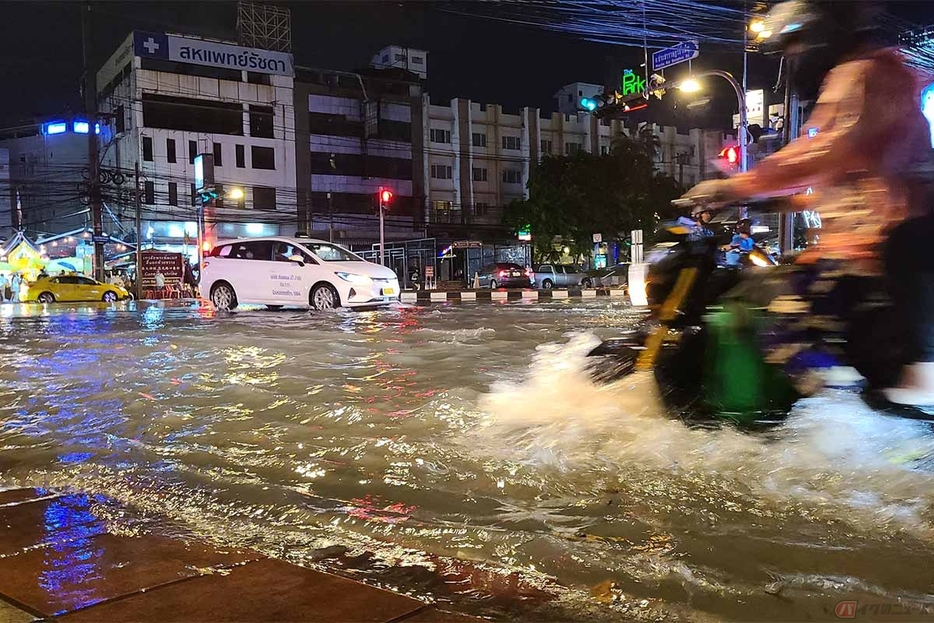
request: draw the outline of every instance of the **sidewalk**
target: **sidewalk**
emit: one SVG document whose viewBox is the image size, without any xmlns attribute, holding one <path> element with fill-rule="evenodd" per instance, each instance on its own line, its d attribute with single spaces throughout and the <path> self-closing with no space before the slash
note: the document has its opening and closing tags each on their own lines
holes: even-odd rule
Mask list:
<svg viewBox="0 0 934 623">
<path fill-rule="evenodd" d="M 540 301 L 560 300 L 572 298 L 589 298 L 602 297 L 625 298 L 627 291 L 623 288 L 605 288 L 587 289 L 573 288 L 565 290 L 561 289 L 537 290 L 530 289 L 512 290 L 499 289 L 495 290 L 427 291 L 423 290 L 416 292 L 404 290 L 401 294 L 401 302 L 423 304 L 450 302 L 485 302 L 522 301 Z"/>
<path fill-rule="evenodd" d="M 246 549 L 220 549 L 206 543 L 146 535 L 134 536 L 111 532 L 105 516 L 134 514 L 131 510 L 106 497 L 38 489 L 0 490 L 0 623 L 24 623 L 41 619 L 72 623 L 105 621 L 164 622 L 279 622 L 296 621 L 364 623 L 471 623 L 482 619 L 441 610 L 408 597 L 340 577 L 287 563 Z"/>
</svg>

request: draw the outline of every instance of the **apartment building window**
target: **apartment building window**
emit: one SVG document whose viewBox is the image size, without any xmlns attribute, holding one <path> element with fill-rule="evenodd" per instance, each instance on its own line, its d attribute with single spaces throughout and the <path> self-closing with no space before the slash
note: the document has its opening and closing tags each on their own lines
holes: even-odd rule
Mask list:
<svg viewBox="0 0 934 623">
<path fill-rule="evenodd" d="M 268 187 L 253 187 L 253 205 L 254 209 L 265 210 L 276 210 L 276 189 Z"/>
<path fill-rule="evenodd" d="M 440 129 L 436 129 L 432 128 L 430 131 L 430 141 L 437 143 L 444 143 L 448 144 L 451 143 L 451 132 L 448 130 Z"/>
<path fill-rule="evenodd" d="M 252 169 L 275 170 L 275 152 L 274 148 L 251 146 L 251 151 Z"/>
<path fill-rule="evenodd" d="M 143 202 L 146 204 L 155 204 L 155 198 L 154 181 L 144 181 L 144 195 Z"/>
<path fill-rule="evenodd" d="M 607 155 L 610 153 L 609 146 L 607 145 L 601 145 L 600 148 L 601 155 Z"/>
<path fill-rule="evenodd" d="M 420 65 L 423 64 L 423 58 L 418 56 L 413 56 L 411 60 L 412 64 Z"/>
<path fill-rule="evenodd" d="M 176 182 L 168 182 L 168 199 L 169 205 L 176 206 L 178 205 L 178 190 Z"/>
<path fill-rule="evenodd" d="M 143 161 L 153 161 L 153 143 L 151 137 L 143 137 Z"/>
<path fill-rule="evenodd" d="M 452 179 L 452 166 L 444 165 L 430 165 L 430 174 L 431 178 L 436 179 Z"/>
<path fill-rule="evenodd" d="M 489 213 L 489 204 L 485 202 L 477 202 L 475 205 L 475 216 L 487 216 Z"/>
<path fill-rule="evenodd" d="M 222 147 L 220 143 L 213 143 L 213 154 L 214 166 L 218 167 L 222 166 Z"/>
<path fill-rule="evenodd" d="M 542 154 L 551 154 L 553 150 L 553 142 L 550 140 L 541 140 L 541 150 Z"/>
<path fill-rule="evenodd" d="M 115 132 L 118 134 L 125 132 L 126 128 L 126 121 L 125 117 L 124 106 L 121 105 L 116 107 L 114 114 L 115 116 Z"/>
<path fill-rule="evenodd" d="M 582 150 L 582 146 L 580 143 L 569 142 L 565 144 L 565 155 L 572 155 Z"/>
<path fill-rule="evenodd" d="M 487 145 L 487 137 L 485 133 L 472 133 L 472 143 L 474 147 L 485 148 Z"/>
<path fill-rule="evenodd" d="M 236 145 L 235 148 L 236 168 L 245 168 L 245 149 L 243 145 Z"/>
<path fill-rule="evenodd" d="M 611 119 L 607 118 L 602 118 L 600 121 L 601 125 L 605 127 L 611 127 Z"/>
<path fill-rule="evenodd" d="M 166 155 L 168 163 L 176 163 L 176 143 L 174 139 L 166 139 Z"/>
<path fill-rule="evenodd" d="M 522 180 L 522 176 L 521 171 L 515 170 L 510 170 L 508 169 L 503 171 L 503 182 L 509 184 L 521 184 Z"/>
<path fill-rule="evenodd" d="M 188 144 L 189 158 L 189 164 L 194 164 L 195 158 L 198 154 L 197 142 L 189 140 Z"/>
<path fill-rule="evenodd" d="M 520 138 L 512 136 L 502 136 L 502 148 L 509 150 L 521 150 L 520 142 Z"/>
<path fill-rule="evenodd" d="M 404 61 L 406 57 L 404 56 L 406 55 L 397 53 L 396 55 L 395 53 L 395 60 L 398 61 Z"/>
<path fill-rule="evenodd" d="M 250 137 L 270 138 L 274 138 L 274 116 L 272 107 L 251 105 L 249 107 Z"/>
<path fill-rule="evenodd" d="M 488 182 L 488 172 L 487 168 L 481 167 L 473 167 L 473 181 L 478 182 Z"/>
</svg>

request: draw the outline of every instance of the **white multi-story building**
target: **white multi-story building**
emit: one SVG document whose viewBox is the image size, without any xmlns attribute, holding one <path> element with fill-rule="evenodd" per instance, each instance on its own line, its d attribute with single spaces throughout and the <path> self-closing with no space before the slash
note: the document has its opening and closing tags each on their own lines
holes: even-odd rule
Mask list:
<svg viewBox="0 0 934 623">
<path fill-rule="evenodd" d="M 213 155 L 214 182 L 220 196 L 205 209 L 205 241 L 241 236 L 294 233 L 296 227 L 295 156 L 292 55 L 285 53 L 241 47 L 229 42 L 169 34 L 135 32 L 130 34 L 97 73 L 99 110 L 109 116 L 109 136 L 104 138 L 102 165 L 131 177 L 136 162 L 141 166 L 143 207 L 143 241 L 187 251 L 197 235 L 197 212 L 201 202 L 195 186 L 195 155 Z M 242 190 L 242 199 L 236 199 L 232 189 Z"/>
<path fill-rule="evenodd" d="M 393 45 L 380 50 L 372 59 L 371 67 L 378 69 L 384 69 L 393 68 L 406 70 L 416 75 L 423 80 L 427 78 L 428 62 L 428 52 L 423 50 Z"/>
<path fill-rule="evenodd" d="M 423 153 L 422 174 L 424 178 L 426 222 L 432 225 L 499 224 L 505 208 L 512 200 L 528 198 L 527 184 L 532 167 L 545 155 L 570 155 L 579 151 L 597 154 L 608 154 L 613 138 L 642 128 L 627 129 L 622 120 L 599 119 L 591 115 L 555 113 L 544 117 L 538 108 L 522 108 L 516 114 L 506 112 L 501 105 L 479 103 L 464 99 L 454 99 L 447 105 L 434 104 L 424 94 L 422 114 L 426 149 Z M 692 129 L 686 134 L 678 133 L 677 128 L 651 125 L 648 129 L 658 136 L 660 143 L 656 158 L 656 168 L 688 187 L 715 174 L 708 161 L 716 157 L 727 139 L 721 131 Z M 556 97 L 592 96 L 600 87 L 576 83 L 563 88 Z"/>
<path fill-rule="evenodd" d="M 8 236 L 4 232 L 9 229 L 24 231 L 28 236 L 35 237 L 76 229 L 90 224 L 90 212 L 86 197 L 80 190 L 87 179 L 88 133 L 89 129 L 86 119 L 61 117 L 19 127 L 0 136 L 0 186 L 3 190 L 0 196 L 0 236 Z M 111 203 L 111 185 L 107 184 L 101 189 L 106 213 Z M 3 207 L 7 202 L 18 209 L 9 210 Z M 108 217 L 104 225 L 113 225 Z"/>
</svg>

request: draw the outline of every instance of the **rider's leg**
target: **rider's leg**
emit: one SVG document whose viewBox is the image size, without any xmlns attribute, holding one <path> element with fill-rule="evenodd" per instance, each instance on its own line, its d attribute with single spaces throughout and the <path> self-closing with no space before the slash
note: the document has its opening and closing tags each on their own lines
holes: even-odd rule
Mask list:
<svg viewBox="0 0 934 623">
<path fill-rule="evenodd" d="M 892 294 L 897 310 L 909 328 L 910 341 L 907 360 L 911 362 L 903 368 L 898 386 L 884 390 L 885 397 L 893 403 L 918 406 L 934 406 L 934 259 L 924 248 L 934 234 L 934 215 L 907 221 L 895 229 L 891 235 L 886 254 L 886 271 L 891 283 Z"/>
</svg>

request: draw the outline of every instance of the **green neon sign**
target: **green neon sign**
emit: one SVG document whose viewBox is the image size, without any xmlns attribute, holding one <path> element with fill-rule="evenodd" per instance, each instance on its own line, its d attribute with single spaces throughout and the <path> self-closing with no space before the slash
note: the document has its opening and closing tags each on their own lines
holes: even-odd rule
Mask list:
<svg viewBox="0 0 934 623">
<path fill-rule="evenodd" d="M 620 95 L 624 97 L 631 95 L 641 94 L 645 92 L 646 80 L 632 71 L 627 69 L 623 74 L 621 84 L 621 90 Z"/>
</svg>

